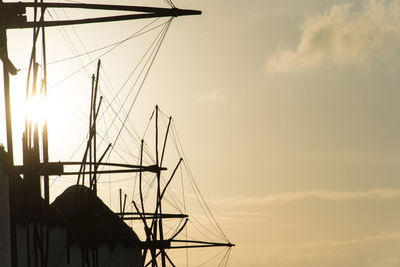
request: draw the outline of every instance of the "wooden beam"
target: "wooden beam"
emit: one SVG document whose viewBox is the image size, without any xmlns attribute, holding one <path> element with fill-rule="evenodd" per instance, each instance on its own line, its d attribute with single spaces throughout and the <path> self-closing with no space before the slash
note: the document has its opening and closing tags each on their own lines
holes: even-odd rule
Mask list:
<svg viewBox="0 0 400 267">
<path fill-rule="evenodd" d="M 7 14 L 7 16 L 2 18 L 2 23 L 8 29 L 44 27 L 64 26 L 71 25 L 95 23 L 141 19 L 160 17 L 173 17 L 193 15 L 200 15 L 202 11 L 173 8 L 161 8 L 137 6 L 112 5 L 92 4 L 70 3 L 43 3 L 21 2 L 16 3 L 4 3 L 0 4 L 0 14 Z M 49 8 L 64 8 L 87 9 L 99 10 L 118 11 L 138 12 L 140 13 L 115 16 L 88 18 L 70 20 L 48 21 L 27 21 L 25 16 L 24 16 L 26 8 L 32 8 L 36 6 L 36 7 L 44 9 Z"/>
</svg>

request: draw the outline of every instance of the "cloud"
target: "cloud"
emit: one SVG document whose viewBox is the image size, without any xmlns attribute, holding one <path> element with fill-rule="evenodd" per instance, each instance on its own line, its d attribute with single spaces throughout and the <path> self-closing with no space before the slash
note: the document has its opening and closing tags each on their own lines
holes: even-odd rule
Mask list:
<svg viewBox="0 0 400 267">
<path fill-rule="evenodd" d="M 371 260 L 370 261 L 370 265 L 373 267 L 396 267 L 400 266 L 400 258 L 396 258 L 392 257 L 393 258 L 382 258 Z"/>
<path fill-rule="evenodd" d="M 222 102 L 226 100 L 226 97 L 221 94 L 218 90 L 216 90 L 207 94 L 201 95 L 196 95 L 193 97 L 199 100 L 197 101 L 204 102 Z"/>
<path fill-rule="evenodd" d="M 249 261 L 244 255 L 251 253 L 258 256 L 253 262 L 234 265 L 232 266 L 315 266 L 357 266 L 386 267 L 399 266 L 394 263 L 399 263 L 400 259 L 397 254 L 397 249 L 400 243 L 400 231 L 386 232 L 374 235 L 369 235 L 355 239 L 335 240 L 326 240 L 310 242 L 304 242 L 271 246 L 265 245 L 249 245 L 242 248 L 237 253 L 242 255 L 238 255 L 236 260 L 240 261 L 241 259 Z"/>
<path fill-rule="evenodd" d="M 236 226 L 241 227 L 239 226 L 243 223 L 265 223 L 269 221 L 270 221 L 270 215 L 265 213 L 266 212 L 258 212 L 240 211 L 237 211 L 233 212 L 224 212 L 216 216 L 218 222 L 225 226 L 232 227 L 232 226 Z M 290 225 L 290 227 L 295 227 L 292 225 Z"/>
<path fill-rule="evenodd" d="M 289 245 L 283 245 L 267 247 L 263 247 L 266 249 L 270 249 L 291 248 L 308 248 L 326 246 L 330 247 L 334 246 L 341 247 L 346 246 L 350 246 L 360 244 L 376 242 L 385 241 L 395 241 L 400 240 L 400 231 L 396 231 L 394 232 L 385 232 L 375 235 L 367 236 L 355 239 L 341 240 L 329 240 L 319 241 L 304 243 Z"/>
<path fill-rule="evenodd" d="M 324 14 L 312 17 L 307 19 L 303 26 L 300 42 L 296 49 L 286 49 L 278 48 L 275 52 L 269 59 L 267 63 L 267 70 L 273 72 L 283 72 L 298 69 L 312 68 L 320 66 L 324 64 L 332 64 L 338 66 L 349 65 L 361 67 L 369 66 L 373 62 L 385 58 L 391 58 L 394 54 L 400 50 L 400 5 L 398 0 L 390 1 L 369 1 L 364 3 L 361 9 L 355 11 L 352 5 L 335 5 L 329 11 Z"/>
<path fill-rule="evenodd" d="M 259 197 L 239 197 L 215 200 L 210 200 L 214 205 L 243 206 L 248 206 L 246 207 L 255 206 L 281 204 L 293 202 L 301 200 L 312 199 L 328 200 L 332 201 L 365 200 L 381 200 L 400 199 L 400 189 L 379 188 L 381 189 L 374 189 L 366 191 L 332 191 L 324 190 L 281 193 Z"/>
</svg>

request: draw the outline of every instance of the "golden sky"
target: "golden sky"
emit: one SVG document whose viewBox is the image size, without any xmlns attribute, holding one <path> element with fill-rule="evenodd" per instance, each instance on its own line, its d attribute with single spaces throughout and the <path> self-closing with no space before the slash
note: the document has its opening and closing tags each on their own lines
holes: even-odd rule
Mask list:
<svg viewBox="0 0 400 267">
<path fill-rule="evenodd" d="M 166 114 L 173 116 L 194 175 L 203 194 L 231 242 L 235 243 L 228 266 L 325 267 L 338 266 L 392 267 L 400 265 L 400 214 L 398 210 L 400 203 L 400 105 L 399 77 L 400 41 L 400 1 L 325 0 L 187 1 L 173 1 L 177 7 L 203 10 L 203 15 L 174 19 L 132 112 L 133 122 L 137 123 L 136 129 L 142 134 L 152 111 L 157 103 Z M 80 63 L 75 61 L 53 65 L 49 84 L 54 86 L 54 97 L 66 96 L 71 100 L 51 107 L 59 112 L 65 122 L 50 129 L 50 145 L 57 146 L 51 152 L 51 161 L 68 160 L 85 136 L 91 73 L 95 71 L 95 64 L 88 65 L 88 73 L 83 72 L 58 85 L 69 73 L 78 68 Z M 73 39 L 76 32 L 88 51 L 119 41 L 138 30 L 132 21 L 101 26 L 84 26 L 65 30 Z M 147 47 L 127 42 L 102 58 L 104 71 L 108 76 L 107 81 L 118 89 L 131 70 L 132 64 Z M 30 31 L 9 31 L 10 58 L 18 68 L 25 68 L 27 60 L 20 51 L 32 40 Z M 74 55 L 60 30 L 52 29 L 49 34 L 49 62 Z M 25 93 L 22 85 L 12 91 L 13 97 Z M 139 40 L 149 45 L 154 35 Z M 63 136 L 54 136 L 58 128 L 62 130 Z M 78 54 L 84 52 L 83 46 L 77 45 Z M 3 130 L 0 143 L 6 143 Z M 109 201 L 109 195 L 104 195 L 105 202 Z M 15 151 L 20 150 L 16 140 Z M 70 40 L 78 44 L 80 39 Z"/>
</svg>

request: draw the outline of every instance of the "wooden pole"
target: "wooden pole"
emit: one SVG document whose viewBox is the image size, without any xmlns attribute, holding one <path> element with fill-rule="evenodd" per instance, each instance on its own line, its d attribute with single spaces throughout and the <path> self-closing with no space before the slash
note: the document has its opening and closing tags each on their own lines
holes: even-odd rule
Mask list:
<svg viewBox="0 0 400 267">
<path fill-rule="evenodd" d="M 10 89 L 9 72 L 8 65 L 3 61 L 3 73 L 4 87 L 5 107 L 6 121 L 7 143 L 7 150 L 9 157 L 9 162 L 10 166 L 14 166 L 13 155 L 13 150 L 12 129 L 11 108 L 10 93 Z M 8 58 L 7 37 L 6 32 L 6 28 L 0 26 L 0 47 L 4 56 Z"/>
<path fill-rule="evenodd" d="M 12 169 L 14 165 L 13 154 L 12 128 L 11 111 L 10 91 L 9 70 L 7 64 L 3 61 L 3 73 L 4 91 L 5 103 L 6 125 L 7 142 L 8 162 L 9 189 L 10 228 L 10 267 L 18 267 L 16 228 L 15 215 L 14 186 L 15 182 L 13 178 Z M 6 27 L 0 26 L 0 48 L 4 56 L 8 58 L 7 36 Z M 0 4 L 2 4 L 2 0 L 0 0 Z"/>
<path fill-rule="evenodd" d="M 43 71 L 43 96 L 46 102 L 47 102 L 47 67 L 46 46 L 45 33 L 45 29 L 46 28 L 42 27 L 42 37 Z M 48 136 L 47 119 L 46 119 L 43 126 L 42 138 L 43 154 L 43 163 L 46 163 L 45 164 L 49 162 L 48 151 Z M 49 188 L 49 175 L 44 175 L 44 197 L 46 201 L 48 205 L 50 201 Z M 44 16 L 45 8 L 41 8 L 41 21 L 45 20 L 44 19 Z M 41 0 L 42 5 L 43 4 L 43 0 Z"/>
<path fill-rule="evenodd" d="M 159 207 L 156 207 L 156 216 L 158 212 L 160 214 L 162 214 L 161 195 L 161 174 L 159 170 L 157 173 L 157 196 L 156 205 Z M 156 125 L 156 163 L 157 167 L 161 167 L 160 164 L 159 158 L 158 143 L 158 134 L 159 129 L 158 128 L 158 113 L 159 109 L 157 104 L 156 109 L 155 123 Z M 158 223 L 160 241 L 162 242 L 164 240 L 163 231 L 162 217 L 160 215 L 160 219 L 159 217 L 157 222 L 157 218 L 155 218 L 154 230 L 154 234 L 157 239 L 157 223 Z M 166 267 L 165 249 L 161 248 L 160 248 L 162 267 Z"/>
<path fill-rule="evenodd" d="M 89 136 L 91 136 L 92 132 L 92 118 L 94 117 L 93 114 L 93 99 L 95 84 L 95 77 L 93 73 L 92 77 L 92 81 L 91 96 L 91 100 L 89 116 Z M 89 147 L 89 164 L 90 164 L 89 168 L 90 174 L 92 171 L 92 149 L 92 142 L 90 142 Z M 89 178 L 90 185 L 91 190 L 92 188 L 92 179 L 90 175 L 89 174 L 90 180 Z"/>
<path fill-rule="evenodd" d="M 93 112 L 92 110 L 93 118 L 93 160 L 95 164 L 94 168 L 93 183 L 93 190 L 97 196 L 97 177 L 96 172 L 98 167 L 97 162 L 97 150 L 96 145 L 97 147 L 96 136 L 97 136 L 96 129 L 96 121 L 97 117 L 96 102 L 98 90 L 99 76 L 101 62 L 99 59 L 97 67 L 97 74 L 96 78 L 95 89 L 93 97 Z"/>
</svg>

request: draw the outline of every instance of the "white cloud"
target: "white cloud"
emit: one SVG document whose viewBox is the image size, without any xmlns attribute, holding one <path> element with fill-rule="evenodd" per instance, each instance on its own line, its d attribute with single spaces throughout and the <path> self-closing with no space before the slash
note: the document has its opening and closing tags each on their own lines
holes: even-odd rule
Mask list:
<svg viewBox="0 0 400 267">
<path fill-rule="evenodd" d="M 368 66 L 377 59 L 391 57 L 400 50 L 400 5 L 398 0 L 388 1 L 369 1 L 364 3 L 363 7 L 359 10 L 354 10 L 353 6 L 349 4 L 347 5 L 333 6 L 330 11 L 322 15 L 312 17 L 306 20 L 302 30 L 301 40 L 296 49 L 283 49 L 279 48 L 269 59 L 267 63 L 267 71 L 280 72 L 296 69 L 312 68 L 326 64 L 333 64 L 339 66 L 348 65 L 361 66 Z"/>
<path fill-rule="evenodd" d="M 354 239 L 342 240 L 329 240 L 319 241 L 304 243 L 289 245 L 282 245 L 278 246 L 264 247 L 267 249 L 292 248 L 308 248 L 326 246 L 332 247 L 333 246 L 341 247 L 374 242 L 383 241 L 400 240 L 400 231 L 394 232 L 386 232 L 375 235 Z"/>
<path fill-rule="evenodd" d="M 335 201 L 358 200 L 381 200 L 400 199 L 400 189 L 381 188 L 379 189 L 374 189 L 366 191 L 332 191 L 324 190 L 281 193 L 259 197 L 245 197 L 245 196 L 226 199 L 212 200 L 210 201 L 216 205 L 241 206 L 257 206 L 279 204 L 292 202 L 309 199 L 315 199 Z"/>
<path fill-rule="evenodd" d="M 194 97 L 196 99 L 201 102 L 219 102 L 227 100 L 225 99 L 227 98 L 218 91 L 219 90 L 214 90 L 214 91 L 207 94 L 201 95 L 196 94 Z"/>
<path fill-rule="evenodd" d="M 222 214 L 216 216 L 218 222 L 225 226 L 239 226 L 239 228 L 242 223 L 265 223 L 269 221 L 270 221 L 270 215 L 263 212 L 259 212 L 239 211 L 235 211 L 237 212 L 232 212 L 220 213 Z M 290 225 L 290 227 L 295 227 L 292 225 Z"/>
</svg>

